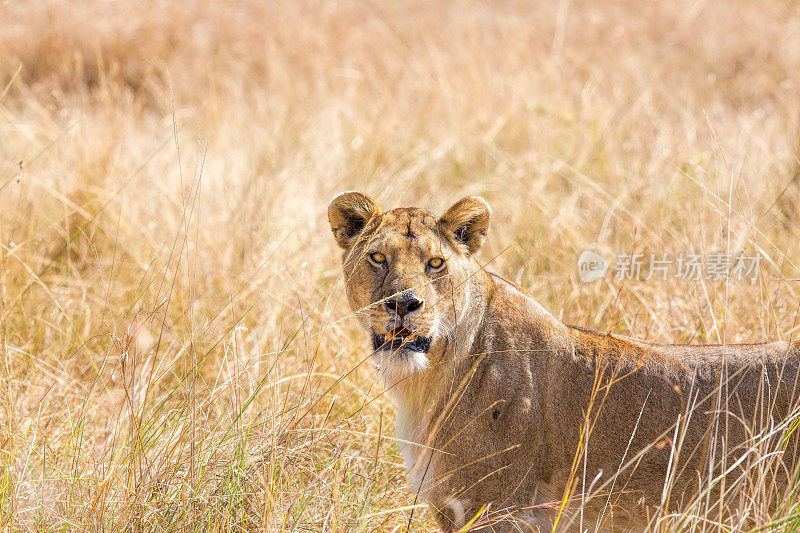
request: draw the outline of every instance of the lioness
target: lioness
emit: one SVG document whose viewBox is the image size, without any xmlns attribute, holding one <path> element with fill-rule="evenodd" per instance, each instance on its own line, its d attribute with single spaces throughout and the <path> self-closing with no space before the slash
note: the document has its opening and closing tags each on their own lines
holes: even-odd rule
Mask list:
<svg viewBox="0 0 800 533">
<path fill-rule="evenodd" d="M 444 531 L 470 526 L 488 531 L 588 528 L 643 529 L 654 509 L 672 509 L 685 504 L 701 488 L 712 499 L 747 481 L 746 475 L 772 476 L 780 487 L 795 474 L 794 400 L 798 382 L 798 343 L 790 342 L 744 345 L 669 345 L 652 343 L 566 325 L 543 308 L 523 288 L 485 270 L 474 256 L 483 243 L 492 217 L 488 203 L 477 196 L 459 200 L 439 218 L 420 208 L 397 208 L 384 213 L 364 194 L 348 191 L 333 198 L 327 212 L 336 242 L 343 248 L 343 267 L 349 304 L 367 332 L 379 371 L 398 408 L 396 430 L 413 489 L 427 502 Z M 765 457 L 765 449 L 778 452 Z"/>
</svg>

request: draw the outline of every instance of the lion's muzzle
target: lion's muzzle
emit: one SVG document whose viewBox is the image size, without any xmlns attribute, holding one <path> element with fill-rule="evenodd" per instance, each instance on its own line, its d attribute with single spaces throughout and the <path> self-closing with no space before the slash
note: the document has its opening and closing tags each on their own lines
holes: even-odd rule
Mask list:
<svg viewBox="0 0 800 533">
<path fill-rule="evenodd" d="M 404 348 L 417 352 L 427 352 L 431 344 L 431 338 L 415 334 L 402 326 L 384 334 L 373 334 L 373 348 L 377 351 L 381 350 L 394 351 Z"/>
</svg>

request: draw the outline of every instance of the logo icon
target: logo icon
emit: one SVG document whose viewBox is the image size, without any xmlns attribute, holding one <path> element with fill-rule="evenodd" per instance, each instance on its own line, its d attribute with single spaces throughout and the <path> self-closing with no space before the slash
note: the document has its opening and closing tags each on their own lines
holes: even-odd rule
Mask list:
<svg viewBox="0 0 800 533">
<path fill-rule="evenodd" d="M 604 258 L 596 252 L 589 250 L 584 250 L 580 255 L 578 259 L 578 271 L 579 277 L 582 282 L 591 282 L 600 279 L 605 275 L 610 263 Z"/>
</svg>

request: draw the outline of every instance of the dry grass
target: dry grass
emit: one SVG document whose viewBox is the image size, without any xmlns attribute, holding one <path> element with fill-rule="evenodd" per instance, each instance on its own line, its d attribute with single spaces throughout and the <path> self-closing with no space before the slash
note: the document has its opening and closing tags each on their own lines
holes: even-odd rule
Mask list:
<svg viewBox="0 0 800 533">
<path fill-rule="evenodd" d="M 412 502 L 393 435 L 393 407 L 366 362 L 365 342 L 343 301 L 337 252 L 324 214 L 327 201 L 337 191 L 360 188 L 388 206 L 414 204 L 440 212 L 463 194 L 482 194 L 492 203 L 496 216 L 483 259 L 493 258 L 491 268 L 529 287 L 543 305 L 567 322 L 672 342 L 764 340 L 798 336 L 797 283 L 800 252 L 798 235 L 800 112 L 800 22 L 797 3 L 772 1 L 745 3 L 562 0 L 556 3 L 495 2 L 295 2 L 185 3 L 58 1 L 0 4 L 0 355 L 0 526 L 19 530 L 222 529 L 256 527 L 282 531 L 405 530 Z M 712 282 L 579 283 L 574 262 L 587 246 L 605 253 L 725 250 L 730 226 L 730 249 L 763 253 L 762 276 L 757 285 L 732 284 L 726 301 L 724 284 Z M 791 500 L 775 510 L 754 485 L 750 496 L 753 524 L 764 527 L 795 509 Z M 682 527 L 715 529 L 696 508 Z M 418 510 L 412 530 L 432 530 L 430 518 Z"/>
</svg>

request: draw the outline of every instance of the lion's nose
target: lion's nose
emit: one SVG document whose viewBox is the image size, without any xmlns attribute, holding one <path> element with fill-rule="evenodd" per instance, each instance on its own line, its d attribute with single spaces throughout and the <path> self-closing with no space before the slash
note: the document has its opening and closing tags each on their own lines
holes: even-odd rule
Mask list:
<svg viewBox="0 0 800 533">
<path fill-rule="evenodd" d="M 387 309 L 396 313 L 401 317 L 406 315 L 419 309 L 423 306 L 423 302 L 412 295 L 413 296 L 399 296 L 392 298 L 386 299 L 384 303 Z"/>
</svg>

